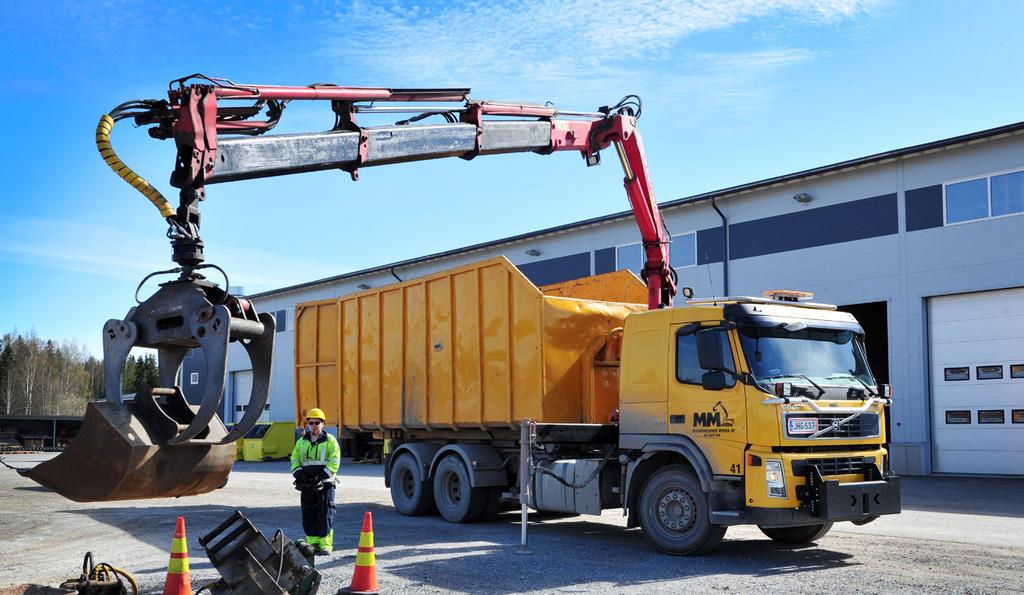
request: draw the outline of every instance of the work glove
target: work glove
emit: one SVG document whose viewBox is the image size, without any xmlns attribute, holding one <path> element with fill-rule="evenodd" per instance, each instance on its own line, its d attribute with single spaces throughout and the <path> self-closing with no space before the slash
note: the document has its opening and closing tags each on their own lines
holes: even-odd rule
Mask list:
<svg viewBox="0 0 1024 595">
<path fill-rule="evenodd" d="M 292 472 L 293 477 L 295 480 L 299 480 L 302 475 L 303 475 L 304 471 L 301 467 L 296 469 Z"/>
<path fill-rule="evenodd" d="M 321 472 L 322 478 L 320 479 L 327 480 L 331 479 L 333 474 L 327 469 L 325 468 L 321 470 Z"/>
</svg>

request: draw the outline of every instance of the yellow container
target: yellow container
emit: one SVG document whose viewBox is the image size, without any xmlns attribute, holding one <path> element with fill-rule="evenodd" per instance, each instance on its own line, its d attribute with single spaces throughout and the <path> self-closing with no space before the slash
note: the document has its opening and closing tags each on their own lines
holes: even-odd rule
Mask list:
<svg viewBox="0 0 1024 595">
<path fill-rule="evenodd" d="M 512 427 L 523 419 L 567 423 L 607 423 L 608 412 L 618 404 L 604 401 L 596 407 L 590 393 L 592 367 L 587 360 L 630 313 L 646 310 L 646 287 L 633 273 L 623 271 L 546 287 L 548 296 L 502 256 L 412 280 L 296 307 L 295 342 L 297 423 L 308 409 L 317 406 L 326 412 L 328 424 L 359 430 Z M 623 298 L 642 303 L 623 303 Z"/>
<path fill-rule="evenodd" d="M 243 461 L 261 461 L 288 458 L 295 445 L 295 426 L 289 422 L 257 423 L 239 442 Z"/>
</svg>

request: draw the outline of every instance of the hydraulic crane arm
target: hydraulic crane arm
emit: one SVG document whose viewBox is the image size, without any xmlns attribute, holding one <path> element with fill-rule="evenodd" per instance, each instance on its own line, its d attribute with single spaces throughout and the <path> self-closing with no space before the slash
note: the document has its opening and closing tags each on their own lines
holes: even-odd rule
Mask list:
<svg viewBox="0 0 1024 595">
<path fill-rule="evenodd" d="M 676 290 L 669 257 L 670 238 L 658 209 L 632 105 L 625 103 L 593 113 L 560 111 L 552 106 L 472 100 L 468 88 L 408 89 L 345 87 L 321 84 L 302 87 L 239 85 L 224 80 L 195 75 L 172 82 L 167 101 L 132 102 L 114 118 L 133 117 L 138 125 L 154 125 L 149 134 L 158 139 L 174 138 L 178 153 L 170 184 L 180 189 L 179 206 L 168 220 L 174 229 L 174 261 L 187 268 L 203 262 L 197 203 L 205 198 L 205 185 L 330 169 L 346 169 L 356 181 L 361 167 L 452 157 L 471 158 L 480 155 L 521 152 L 549 153 L 573 150 L 582 154 L 589 166 L 599 164 L 601 150 L 614 145 L 625 174 L 624 183 L 645 250 L 644 278 L 649 287 L 649 308 L 670 307 Z M 331 131 L 261 136 L 276 125 L 289 101 L 328 101 L 337 120 Z M 412 113 L 416 116 L 390 126 L 362 127 L 357 122 L 358 113 Z M 447 123 L 415 126 L 411 123 L 429 116 L 442 116 Z M 160 208 L 165 215 L 172 209 L 166 204 Z M 251 104 L 241 107 L 229 103 L 240 101 Z M 265 109 L 266 120 L 256 119 Z"/>
<path fill-rule="evenodd" d="M 202 494 L 225 484 L 234 456 L 233 442 L 246 434 L 260 418 L 268 397 L 276 320 L 202 277 L 201 270 L 218 267 L 204 263 L 200 205 L 210 184 L 339 168 L 357 180 L 360 168 L 403 162 L 517 152 L 579 152 L 590 166 L 600 163 L 600 151 L 613 145 L 624 169 L 624 184 L 642 239 L 645 257 L 642 275 L 648 287 L 649 308 L 671 307 L 677 286 L 669 255 L 670 237 L 658 210 L 636 121 L 640 105 L 634 96 L 593 113 L 565 112 L 551 106 L 472 100 L 467 89 L 399 89 L 343 87 L 321 84 L 299 87 L 240 85 L 195 74 L 172 82 L 166 100 L 138 100 L 124 103 L 102 117 L 96 131 L 96 144 L 108 166 L 150 200 L 168 223 L 175 269 L 161 272 L 179 274 L 120 320 L 109 320 L 104 328 L 105 402 L 90 404 L 80 435 L 68 451 L 25 474 L 75 501 L 95 501 Z M 170 184 L 180 190 L 177 208 L 118 158 L 110 143 L 110 132 L 117 121 L 131 118 L 157 139 L 174 139 L 177 153 Z M 228 345 L 239 340 L 251 357 L 253 388 L 243 417 L 228 431 L 216 415 L 226 386 Z M 328 101 L 335 116 L 335 126 L 327 132 L 269 135 L 290 101 Z M 121 399 L 121 374 L 132 347 L 158 349 L 160 386 L 149 387 L 130 399 Z M 176 382 L 184 356 L 198 347 L 207 361 L 199 407 L 189 404 Z M 356 120 L 362 113 L 406 113 L 412 115 L 392 125 L 363 127 Z M 443 123 L 419 124 L 427 117 L 442 118 Z"/>
</svg>

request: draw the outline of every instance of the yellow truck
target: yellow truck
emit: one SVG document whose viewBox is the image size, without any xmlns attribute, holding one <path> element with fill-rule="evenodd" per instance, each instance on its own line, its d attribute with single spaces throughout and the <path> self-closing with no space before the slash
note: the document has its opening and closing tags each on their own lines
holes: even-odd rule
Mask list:
<svg viewBox="0 0 1024 595">
<path fill-rule="evenodd" d="M 760 298 L 689 299 L 684 306 L 647 310 L 647 287 L 628 270 L 537 288 L 503 256 L 420 278 L 296 307 L 295 370 L 298 421 L 314 405 L 327 412 L 329 424 L 392 441 L 384 473 L 396 510 L 407 515 L 439 514 L 449 522 L 488 520 L 525 494 L 534 510 L 573 514 L 621 508 L 655 548 L 670 554 L 700 554 L 715 548 L 730 525 L 755 524 L 774 541 L 806 543 L 822 537 L 837 520 L 862 524 L 900 511 L 899 482 L 889 471 L 887 417 L 892 389 L 873 380 L 864 351 L 863 331 L 852 315 L 784 291 Z"/>
</svg>

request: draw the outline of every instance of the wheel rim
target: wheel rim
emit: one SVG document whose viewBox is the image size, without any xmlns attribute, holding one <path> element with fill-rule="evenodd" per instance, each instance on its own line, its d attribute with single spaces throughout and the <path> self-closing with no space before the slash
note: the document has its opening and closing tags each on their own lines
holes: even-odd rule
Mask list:
<svg viewBox="0 0 1024 595">
<path fill-rule="evenodd" d="M 400 473 L 398 484 L 401 495 L 407 500 L 411 500 L 414 496 L 415 488 L 413 475 L 409 470 L 403 469 Z"/>
<path fill-rule="evenodd" d="M 450 508 L 457 508 L 460 504 L 462 497 L 462 487 L 460 479 L 457 473 L 449 472 L 442 477 L 442 494 L 445 505 Z"/>
<path fill-rule="evenodd" d="M 691 531 L 696 523 L 697 517 L 697 504 L 692 494 L 687 490 L 677 487 L 673 487 L 665 490 L 659 495 L 656 508 L 658 521 L 661 528 L 667 532 L 678 535 L 682 535 Z"/>
</svg>

